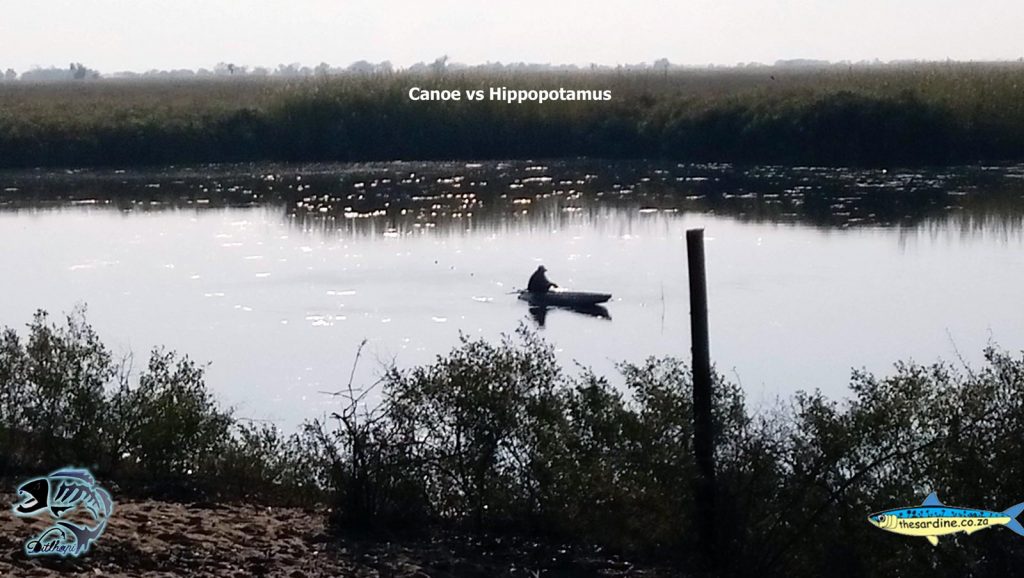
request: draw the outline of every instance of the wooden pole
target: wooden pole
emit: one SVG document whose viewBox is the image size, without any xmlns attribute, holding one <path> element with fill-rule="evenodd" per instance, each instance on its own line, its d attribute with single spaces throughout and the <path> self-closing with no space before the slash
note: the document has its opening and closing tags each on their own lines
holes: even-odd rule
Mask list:
<svg viewBox="0 0 1024 578">
<path fill-rule="evenodd" d="M 713 395 L 711 374 L 703 229 L 691 229 L 686 232 L 688 262 L 692 351 L 694 457 L 696 466 L 695 493 L 695 521 L 699 548 L 706 571 L 712 573 L 717 569 L 718 556 L 715 526 L 715 470 L 712 407 Z"/>
</svg>

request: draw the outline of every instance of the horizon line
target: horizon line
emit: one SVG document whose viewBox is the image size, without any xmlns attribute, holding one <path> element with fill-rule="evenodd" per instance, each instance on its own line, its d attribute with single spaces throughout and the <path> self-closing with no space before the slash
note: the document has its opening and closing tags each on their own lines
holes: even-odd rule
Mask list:
<svg viewBox="0 0 1024 578">
<path fill-rule="evenodd" d="M 107 70 L 93 69 L 80 62 L 69 62 L 68 66 L 36 65 L 19 71 L 10 66 L 0 71 L 0 83 L 4 80 L 4 71 L 14 71 L 19 77 L 27 73 L 72 71 L 77 67 L 103 78 L 111 78 L 167 74 L 214 76 L 253 76 L 337 74 L 378 72 L 459 71 L 483 70 L 490 67 L 511 69 L 522 68 L 556 71 L 677 70 L 739 69 L 760 68 L 818 68 L 842 66 L 878 67 L 908 65 L 962 64 L 985 65 L 1024 64 L 1024 57 L 1013 59 L 889 59 L 834 60 L 810 58 L 777 59 L 773 62 L 745 61 L 730 63 L 687 63 L 673 62 L 665 57 L 647 61 L 616 63 L 564 63 L 513 61 L 492 61 L 469 63 L 453 61 L 444 56 L 431 61 L 421 61 L 405 66 L 396 66 L 389 60 L 376 61 L 356 60 L 346 65 L 333 65 L 325 61 L 312 65 L 296 62 L 263 65 L 240 64 L 228 61 L 220 61 L 210 66 L 166 68 Z M 367 66 L 378 70 L 366 70 Z"/>
</svg>

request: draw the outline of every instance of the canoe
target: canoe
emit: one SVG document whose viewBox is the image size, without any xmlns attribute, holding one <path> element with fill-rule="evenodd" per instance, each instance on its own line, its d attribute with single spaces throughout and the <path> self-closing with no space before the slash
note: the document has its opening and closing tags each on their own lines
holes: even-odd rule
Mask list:
<svg viewBox="0 0 1024 578">
<path fill-rule="evenodd" d="M 566 291 L 556 289 L 545 293 L 534 293 L 527 291 L 521 291 L 518 298 L 534 306 L 569 307 L 587 307 L 606 302 L 613 296 L 609 294 L 588 292 Z"/>
</svg>

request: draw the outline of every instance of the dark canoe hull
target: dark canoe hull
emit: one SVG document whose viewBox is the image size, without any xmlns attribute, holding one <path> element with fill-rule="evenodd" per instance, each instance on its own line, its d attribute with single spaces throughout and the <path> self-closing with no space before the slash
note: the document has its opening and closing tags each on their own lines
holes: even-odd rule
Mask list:
<svg viewBox="0 0 1024 578">
<path fill-rule="evenodd" d="M 612 298 L 610 294 L 586 292 L 564 291 L 553 291 L 546 293 L 533 293 L 523 290 L 519 295 L 519 299 L 527 302 L 531 305 L 543 307 L 587 307 L 606 302 Z"/>
</svg>

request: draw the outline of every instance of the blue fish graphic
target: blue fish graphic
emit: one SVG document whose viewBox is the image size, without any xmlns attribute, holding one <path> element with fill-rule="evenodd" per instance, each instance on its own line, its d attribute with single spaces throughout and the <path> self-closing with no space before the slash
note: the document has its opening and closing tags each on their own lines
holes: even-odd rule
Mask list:
<svg viewBox="0 0 1024 578">
<path fill-rule="evenodd" d="M 1024 527 L 1016 519 L 1024 509 L 1024 503 L 1017 504 L 1002 512 L 998 512 L 969 508 L 954 507 L 943 504 L 933 491 L 920 506 L 888 510 L 870 515 L 868 521 L 880 529 L 908 536 L 925 537 L 933 545 L 937 545 L 939 536 L 963 532 L 969 535 L 981 530 L 997 526 L 1003 526 L 1024 537 Z"/>
<path fill-rule="evenodd" d="M 13 508 L 18 516 L 37 516 L 47 510 L 56 521 L 55 525 L 49 530 L 30 542 L 27 551 L 34 554 L 38 552 L 55 537 L 54 530 L 62 536 L 61 543 L 67 543 L 69 535 L 73 537 L 73 554 L 77 555 L 89 549 L 90 544 L 102 534 L 113 509 L 113 502 L 109 493 L 97 484 L 88 470 L 74 469 L 64 469 L 53 472 L 48 476 L 30 480 L 18 488 L 18 494 L 23 500 Z M 67 514 L 74 511 L 80 504 L 97 523 L 91 526 L 61 519 Z"/>
</svg>

